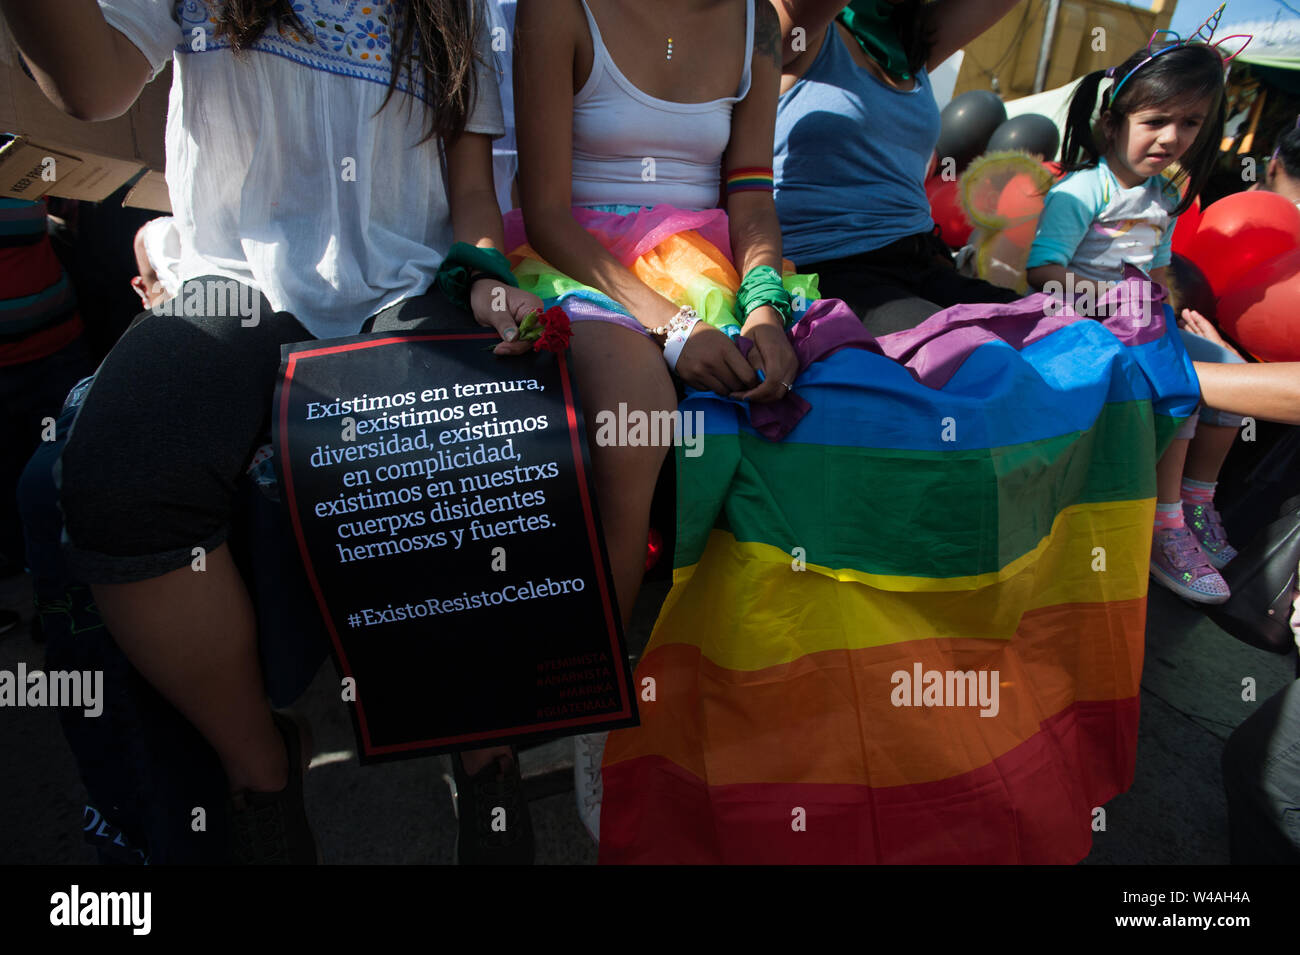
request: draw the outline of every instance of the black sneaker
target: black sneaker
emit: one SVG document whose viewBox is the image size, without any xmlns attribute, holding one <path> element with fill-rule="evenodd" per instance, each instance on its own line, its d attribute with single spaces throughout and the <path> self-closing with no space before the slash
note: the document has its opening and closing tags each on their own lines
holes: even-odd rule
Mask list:
<svg viewBox="0 0 1300 955">
<path fill-rule="evenodd" d="M 534 861 L 534 836 L 518 766 L 518 753 L 512 746 L 509 757 L 500 755 L 472 777 L 468 776 L 458 752 L 451 755 L 457 793 L 457 811 L 459 826 L 457 845 L 457 860 L 459 865 L 532 865 Z"/>
<path fill-rule="evenodd" d="M 321 860 L 306 815 L 303 796 L 303 775 L 311 756 L 310 734 L 307 725 L 284 713 L 273 712 L 272 716 L 284 739 L 288 758 L 289 779 L 286 787 L 279 792 L 265 793 L 244 791 L 231 795 L 232 856 L 235 864 L 248 865 L 284 864 L 289 865 L 315 865 Z"/>
</svg>

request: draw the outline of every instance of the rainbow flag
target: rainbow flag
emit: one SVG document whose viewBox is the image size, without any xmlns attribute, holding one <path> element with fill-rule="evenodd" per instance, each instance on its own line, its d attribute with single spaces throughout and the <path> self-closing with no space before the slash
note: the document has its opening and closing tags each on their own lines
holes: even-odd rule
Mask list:
<svg viewBox="0 0 1300 955">
<path fill-rule="evenodd" d="M 1200 397 L 1193 368 L 1162 312 L 1096 321 L 1049 307 L 1041 294 L 1007 306 L 957 306 L 911 331 L 868 342 L 842 302 L 815 302 L 801 323 L 842 328 L 847 345 L 808 365 L 794 387 L 809 409 L 780 443 L 762 437 L 742 405 L 700 393 L 688 397 L 681 410 L 704 415 L 703 453 L 691 458 L 678 448 L 678 535 L 672 587 L 635 675 L 642 726 L 610 734 L 604 761 L 600 856 L 603 863 L 1075 863 L 1089 852 L 1095 810 L 1129 786 L 1133 778 L 1157 458 Z"/>
</svg>

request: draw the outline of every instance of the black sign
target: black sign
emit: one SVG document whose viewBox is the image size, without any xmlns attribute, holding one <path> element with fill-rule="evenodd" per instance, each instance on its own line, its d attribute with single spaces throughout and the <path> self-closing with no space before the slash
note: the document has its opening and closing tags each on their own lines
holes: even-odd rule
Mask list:
<svg viewBox="0 0 1300 955">
<path fill-rule="evenodd" d="M 493 333 L 374 335 L 286 346 L 276 398 L 275 443 L 283 487 L 306 570 L 332 637 L 364 759 L 484 746 L 534 737 L 637 725 L 622 631 L 592 488 L 582 415 L 564 355 L 544 352 L 509 358 L 492 355 Z"/>
</svg>

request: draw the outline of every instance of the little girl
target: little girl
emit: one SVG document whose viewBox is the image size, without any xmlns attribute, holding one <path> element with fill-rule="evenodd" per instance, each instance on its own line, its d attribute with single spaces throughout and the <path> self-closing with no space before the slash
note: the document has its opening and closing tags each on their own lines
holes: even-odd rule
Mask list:
<svg viewBox="0 0 1300 955">
<path fill-rule="evenodd" d="M 1028 261 L 1029 285 L 1040 289 L 1053 281 L 1080 291 L 1095 283 L 1098 301 L 1106 284 L 1120 281 L 1126 263 L 1137 267 L 1163 286 L 1171 259 L 1170 246 L 1177 216 L 1189 207 L 1208 179 L 1223 131 L 1225 61 L 1218 48 L 1203 42 L 1169 44 L 1153 37 L 1153 43 L 1114 69 L 1094 72 L 1082 80 L 1072 99 L 1061 159 L 1070 173 L 1049 191 Z M 1202 406 L 1198 430 L 1196 417 L 1190 418 L 1159 462 L 1157 472 L 1158 496 L 1151 564 L 1152 578 L 1192 601 L 1210 604 L 1226 602 L 1230 591 L 1219 570 L 1234 557 L 1213 502 L 1217 476 L 1243 419 Z M 1195 361 L 1236 362 L 1242 359 L 1182 328 L 1182 340 Z M 1092 121 L 1102 82 L 1113 81 L 1102 97 L 1100 118 L 1095 130 Z M 1163 174 L 1178 162 L 1182 170 L 1170 178 Z"/>
<path fill-rule="evenodd" d="M 517 321 L 541 302 L 515 287 L 502 253 L 502 224 L 492 181 L 491 139 L 504 131 L 482 0 L 379 0 L 364 6 L 342 0 L 182 0 L 74 0 L 50 5 L 0 0 L 0 7 L 40 87 L 63 110 L 88 121 L 120 116 L 169 61 L 175 65 L 167 127 L 167 179 L 182 252 L 177 278 L 185 284 L 236 281 L 259 308 L 252 321 L 228 314 L 142 315 L 106 358 L 85 400 L 59 465 L 69 567 L 92 591 L 107 626 L 136 669 L 194 725 L 220 758 L 230 789 L 235 860 L 313 863 L 318 856 L 302 804 L 303 769 L 310 755 L 306 733 L 268 707 L 258 657 L 254 610 L 226 542 L 236 489 L 266 423 L 284 343 L 467 321 L 470 315 L 501 332 L 500 353 L 519 351 Z M 466 809 L 467 791 L 519 779 L 507 749 L 463 754 L 460 861 L 530 861 L 530 837 L 501 846 L 484 842 L 487 825 Z M 445 261 L 472 263 L 469 293 L 453 303 L 430 288 Z M 206 551 L 206 572 L 190 570 L 195 547 Z M 527 815 L 507 821 L 510 833 L 528 833 Z"/>
</svg>

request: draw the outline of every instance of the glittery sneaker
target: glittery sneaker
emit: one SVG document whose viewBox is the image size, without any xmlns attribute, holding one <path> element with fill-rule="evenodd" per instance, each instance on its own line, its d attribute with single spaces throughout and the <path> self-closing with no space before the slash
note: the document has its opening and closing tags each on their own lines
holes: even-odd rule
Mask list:
<svg viewBox="0 0 1300 955">
<path fill-rule="evenodd" d="M 1161 528 L 1154 532 L 1150 569 L 1151 578 L 1188 600 L 1205 604 L 1222 604 L 1231 596 L 1227 583 L 1210 562 L 1190 528 Z"/>
<path fill-rule="evenodd" d="M 1238 553 L 1228 542 L 1220 516 L 1213 504 L 1192 504 L 1184 501 L 1183 508 L 1186 526 L 1191 529 L 1213 567 L 1217 569 L 1223 569 Z"/>
</svg>

